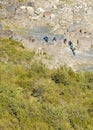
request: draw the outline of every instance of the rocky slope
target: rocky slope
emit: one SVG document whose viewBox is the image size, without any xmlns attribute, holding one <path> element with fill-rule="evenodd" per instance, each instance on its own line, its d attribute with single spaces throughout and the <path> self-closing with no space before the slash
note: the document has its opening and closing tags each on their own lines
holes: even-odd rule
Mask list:
<svg viewBox="0 0 93 130">
<path fill-rule="evenodd" d="M 42 51 L 46 52 L 50 55 L 52 56 L 52 61 L 44 61 L 46 65 L 47 63 L 50 68 L 51 68 L 64 64 L 66 64 L 72 67 L 77 70 L 83 67 L 86 69 L 91 68 L 93 65 L 93 53 L 92 49 L 93 45 L 93 29 L 92 31 L 93 23 L 93 3 L 89 0 L 52 0 L 38 0 L 26 1 L 24 0 L 20 2 L 18 0 L 12 1 L 14 0 L 0 0 L 0 36 L 3 37 L 7 38 L 11 38 L 15 40 L 22 41 L 23 45 L 31 49 L 31 50 Z M 75 48 L 76 56 L 73 56 L 73 55 L 68 45 L 68 44 L 69 39 L 73 42 Z M 49 37 L 49 43 L 46 44 L 42 38 L 46 35 L 50 36 Z M 52 42 L 53 35 L 54 36 L 56 36 L 57 40 L 56 42 Z M 67 39 L 67 43 L 65 44 L 64 45 L 63 41 L 65 37 Z"/>
</svg>

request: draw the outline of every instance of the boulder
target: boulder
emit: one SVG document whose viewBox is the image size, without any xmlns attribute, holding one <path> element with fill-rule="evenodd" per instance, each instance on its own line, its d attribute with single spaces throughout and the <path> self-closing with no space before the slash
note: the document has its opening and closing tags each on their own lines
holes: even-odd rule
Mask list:
<svg viewBox="0 0 93 130">
<path fill-rule="evenodd" d="M 27 13 L 30 15 L 33 15 L 34 13 L 34 8 L 29 6 L 26 6 Z"/>
<path fill-rule="evenodd" d="M 43 13 L 43 17 L 47 18 L 51 18 L 51 12 L 50 11 L 46 11 Z"/>
<path fill-rule="evenodd" d="M 21 19 L 22 17 L 26 18 L 24 17 L 30 16 L 34 14 L 34 10 L 33 7 L 27 6 L 19 6 L 21 7 L 16 10 L 16 14 L 15 17 L 19 19 Z"/>
<path fill-rule="evenodd" d="M 20 6 L 20 7 L 19 11 L 23 12 L 27 12 L 29 14 L 33 14 L 34 12 L 34 8 L 29 6 Z"/>
<path fill-rule="evenodd" d="M 40 15 L 44 13 L 46 11 L 42 8 L 40 7 L 36 9 L 35 14 Z"/>
</svg>

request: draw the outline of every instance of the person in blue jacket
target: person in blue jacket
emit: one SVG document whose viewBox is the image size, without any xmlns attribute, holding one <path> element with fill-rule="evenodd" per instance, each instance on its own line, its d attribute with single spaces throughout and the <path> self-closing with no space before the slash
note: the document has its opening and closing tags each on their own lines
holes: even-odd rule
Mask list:
<svg viewBox="0 0 93 130">
<path fill-rule="evenodd" d="M 49 38 L 48 37 L 48 36 L 46 36 L 43 38 L 47 43 Z"/>
</svg>

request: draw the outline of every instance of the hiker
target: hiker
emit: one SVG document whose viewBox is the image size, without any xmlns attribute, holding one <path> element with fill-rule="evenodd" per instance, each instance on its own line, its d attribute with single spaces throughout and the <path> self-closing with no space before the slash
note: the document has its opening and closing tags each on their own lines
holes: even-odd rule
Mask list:
<svg viewBox="0 0 93 130">
<path fill-rule="evenodd" d="M 72 48 L 72 52 L 75 57 L 75 48 Z"/>
<path fill-rule="evenodd" d="M 71 51 L 73 48 L 73 44 L 71 44 L 70 47 Z"/>
<path fill-rule="evenodd" d="M 79 32 L 82 33 L 82 30 L 80 28 Z"/>
<path fill-rule="evenodd" d="M 68 43 L 70 47 L 70 49 L 71 49 L 74 56 L 75 56 L 75 47 L 74 49 L 73 44 L 70 40 L 69 43 Z"/>
<path fill-rule="evenodd" d="M 68 45 L 73 47 L 73 43 L 70 41 L 69 40 Z"/>
<path fill-rule="evenodd" d="M 47 43 L 48 41 L 48 36 L 46 36 L 43 38 Z"/>
<path fill-rule="evenodd" d="M 66 37 L 63 41 L 65 45 L 67 41 L 67 40 Z"/>
<path fill-rule="evenodd" d="M 56 41 L 57 40 L 56 37 L 53 37 L 52 41 Z"/>
</svg>

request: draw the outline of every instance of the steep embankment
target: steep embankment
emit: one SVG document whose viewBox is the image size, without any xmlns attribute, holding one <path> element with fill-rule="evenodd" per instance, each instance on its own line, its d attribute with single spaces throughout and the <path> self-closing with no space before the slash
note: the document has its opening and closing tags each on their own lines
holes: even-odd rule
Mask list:
<svg viewBox="0 0 93 130">
<path fill-rule="evenodd" d="M 93 73 L 88 72 L 84 73 L 75 73 L 72 69 L 65 66 L 54 70 L 50 70 L 38 60 L 37 63 L 35 59 L 38 55 L 33 52 L 31 52 L 27 49 L 20 43 L 12 40 L 6 39 L 0 39 L 0 130 L 56 130 L 92 130 L 93 128 L 93 91 Z"/>
<path fill-rule="evenodd" d="M 86 64 L 86 69 L 92 66 L 93 62 L 92 41 L 93 32 L 92 28 L 93 24 L 93 6 L 91 1 L 87 0 L 75 0 L 77 1 L 69 0 L 35 0 L 31 1 L 25 0 L 0 0 L 0 130 L 93 130 L 93 72 L 77 73 L 72 70 L 72 69 L 65 66 L 54 69 L 54 67 L 65 64 L 74 68 L 77 68 L 81 65 L 85 66 Z M 71 40 L 76 48 L 76 56 L 74 56 L 69 48 L 68 44 L 63 44 L 63 38 L 67 38 L 67 41 Z M 43 37 L 47 34 L 49 37 L 49 43 L 47 44 L 43 41 Z M 57 37 L 57 42 L 52 42 L 53 35 Z M 77 46 L 77 40 L 79 40 L 79 44 Z"/>
</svg>

